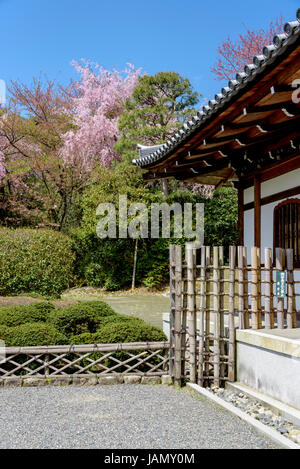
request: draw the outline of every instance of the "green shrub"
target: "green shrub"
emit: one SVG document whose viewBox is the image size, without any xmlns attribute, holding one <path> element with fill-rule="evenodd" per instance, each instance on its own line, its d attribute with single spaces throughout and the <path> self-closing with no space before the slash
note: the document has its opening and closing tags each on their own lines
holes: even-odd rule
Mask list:
<svg viewBox="0 0 300 469">
<path fill-rule="evenodd" d="M 49 324 L 45 323 L 27 323 L 22 325 L 14 327 L 9 328 L 6 338 L 6 346 L 18 346 L 20 347 L 29 346 L 62 345 L 68 344 L 68 340 L 66 336 L 58 331 L 54 327 Z"/>
<path fill-rule="evenodd" d="M 35 292 L 47 296 L 57 296 L 72 284 L 73 280 L 73 267 L 75 256 L 72 250 L 73 246 L 73 241 L 68 237 L 62 234 L 52 230 L 40 229 L 18 229 L 14 230 L 1 228 L 0 231 L 0 295 L 13 295 L 28 292 Z"/>
<path fill-rule="evenodd" d="M 141 342 L 145 342 L 166 341 L 167 339 L 162 330 L 154 326 L 149 325 L 146 323 L 133 319 L 130 321 L 111 323 L 104 326 L 93 335 L 94 340 L 93 343 L 118 343 Z"/>
<path fill-rule="evenodd" d="M 0 308 L 0 325 L 12 327 L 27 323 L 40 322 L 45 322 L 48 318 L 50 311 L 54 309 L 54 305 L 48 302 L 41 302 L 27 305 L 8 306 Z"/>
<path fill-rule="evenodd" d="M 92 301 L 88 302 L 83 302 L 64 308 L 62 308 L 52 311 L 49 316 L 49 322 L 57 329 L 68 337 L 89 332 L 92 333 L 96 332 L 103 322 L 104 319 L 111 316 L 116 315 L 113 309 L 111 308 L 105 303 L 101 301 Z"/>
<path fill-rule="evenodd" d="M 107 318 L 103 318 L 102 325 L 102 327 L 106 325 L 107 324 L 123 322 L 134 321 L 141 322 L 139 323 L 145 324 L 145 322 L 141 319 L 126 315 L 121 315 L 123 314 L 116 313 L 115 315 L 106 317 Z"/>
<path fill-rule="evenodd" d="M 95 334 L 96 333 L 85 332 L 87 333 L 84 333 L 76 335 L 70 337 L 69 342 L 69 343 L 73 345 L 90 344 L 94 344 Z"/>
<path fill-rule="evenodd" d="M 11 330 L 12 329 L 7 326 L 3 325 L 0 325 L 0 339 L 4 341 L 7 346 L 7 342 L 9 339 L 9 334 Z"/>
<path fill-rule="evenodd" d="M 135 322 L 145 324 L 145 322 L 141 319 L 119 314 L 116 314 L 102 318 L 100 328 L 94 333 L 87 332 L 75 335 L 70 337 L 70 344 L 90 344 L 99 343 L 97 334 L 102 328 L 108 324 L 116 323 L 131 322 Z"/>
<path fill-rule="evenodd" d="M 106 325 L 93 334 L 83 334 L 72 337 L 72 343 L 77 344 L 82 344 L 86 343 L 93 344 L 118 343 L 143 342 L 162 341 L 167 340 L 165 334 L 159 329 L 144 322 L 144 321 L 133 318 L 129 318 L 125 321 L 123 317 L 123 322 L 114 322 Z M 109 368 L 116 365 L 114 358 L 120 361 L 124 361 L 128 359 L 128 356 L 125 352 L 119 351 L 104 360 L 98 365 L 93 366 L 90 370 L 97 372 L 101 368 L 101 364 L 105 366 Z M 155 365 L 159 363 L 159 359 L 157 357 L 153 357 L 149 363 Z M 138 369 L 143 372 L 148 371 L 147 365 L 141 365 Z M 92 356 L 95 361 L 101 357 L 100 353 L 95 352 Z M 126 366 L 120 366 L 117 372 L 122 372 L 126 370 Z M 133 355 L 137 355 L 141 352 L 132 350 L 129 352 Z M 82 366 L 90 365 L 88 362 L 82 361 Z"/>
</svg>

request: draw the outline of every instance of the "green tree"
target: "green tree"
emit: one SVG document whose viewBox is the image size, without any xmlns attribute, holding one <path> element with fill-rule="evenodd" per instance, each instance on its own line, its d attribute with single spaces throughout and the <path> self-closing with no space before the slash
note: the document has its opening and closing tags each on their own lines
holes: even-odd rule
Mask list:
<svg viewBox="0 0 300 469">
<path fill-rule="evenodd" d="M 194 106 L 198 103 L 200 95 L 194 91 L 188 78 L 185 78 L 175 72 L 160 72 L 151 76 L 143 76 L 138 79 L 138 84 L 132 93 L 130 98 L 125 101 L 124 111 L 119 120 L 119 129 L 121 137 L 115 147 L 116 151 L 120 154 L 128 161 L 130 161 L 137 156 L 137 144 L 152 145 L 163 143 L 174 134 L 174 133 L 190 115 L 195 114 Z"/>
<path fill-rule="evenodd" d="M 134 264 L 135 240 L 130 238 L 101 239 L 96 236 L 96 226 L 101 217 L 95 213 L 99 203 L 107 202 L 113 203 L 118 211 L 119 195 L 127 195 L 128 206 L 134 202 L 143 202 L 148 208 L 149 218 L 151 213 L 150 204 L 168 202 L 170 205 L 178 201 L 182 206 L 186 203 L 205 203 L 205 245 L 224 245 L 237 244 L 237 198 L 236 191 L 231 188 L 222 188 L 215 192 L 212 197 L 206 197 L 202 194 L 194 193 L 189 190 L 176 189 L 176 185 L 166 198 L 157 186 L 147 187 L 142 182 L 140 169 L 122 162 L 115 169 L 99 168 L 100 173 L 96 182 L 86 189 L 81 199 L 82 217 L 82 226 L 71 233 L 75 240 L 77 255 L 77 274 L 83 283 L 93 286 L 101 286 L 109 290 L 115 290 L 132 285 Z M 136 265 L 136 284 L 152 288 L 167 284 L 169 275 L 169 244 L 185 244 L 185 238 L 178 239 L 154 238 L 139 238 L 138 245 L 138 253 Z M 171 236 L 175 236 L 172 229 L 174 220 L 172 216 L 171 221 Z"/>
</svg>

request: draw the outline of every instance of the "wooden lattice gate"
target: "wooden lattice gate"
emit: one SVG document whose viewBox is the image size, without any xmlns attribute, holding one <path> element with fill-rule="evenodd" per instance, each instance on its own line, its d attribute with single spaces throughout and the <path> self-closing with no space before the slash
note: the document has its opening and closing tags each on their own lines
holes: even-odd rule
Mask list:
<svg viewBox="0 0 300 469">
<path fill-rule="evenodd" d="M 230 247 L 226 255 L 227 263 L 224 262 L 224 247 L 202 247 L 196 250 L 190 245 L 186 245 L 184 261 L 182 257 L 182 246 L 172 245 L 170 249 L 170 373 L 176 385 L 181 385 L 184 379 L 205 387 L 212 385 L 221 386 L 227 381 L 235 381 L 235 328 L 246 329 L 297 327 L 295 284 L 294 280 L 293 253 L 291 249 L 276 249 L 276 268 L 273 267 L 272 250 L 267 247 L 264 252 L 265 264 L 261 265 L 260 248 L 251 248 L 251 265 L 247 265 L 247 249 L 243 247 Z M 287 270 L 287 299 L 275 298 L 274 289 L 276 281 L 274 279 L 275 270 Z"/>
</svg>

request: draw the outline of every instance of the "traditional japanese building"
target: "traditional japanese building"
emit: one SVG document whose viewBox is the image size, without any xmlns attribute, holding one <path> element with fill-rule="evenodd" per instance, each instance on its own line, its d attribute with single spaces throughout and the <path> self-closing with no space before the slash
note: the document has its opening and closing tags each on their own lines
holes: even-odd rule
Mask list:
<svg viewBox="0 0 300 469">
<path fill-rule="evenodd" d="M 146 170 L 144 178 L 150 180 L 167 178 L 213 185 L 217 188 L 223 185 L 235 184 L 239 195 L 239 244 L 248 246 L 294 248 L 294 266 L 300 269 L 300 55 L 300 8 L 296 20 L 285 24 L 284 32 L 274 37 L 273 44 L 265 46 L 260 54 L 229 82 L 225 87 L 169 140 L 164 144 L 153 147 L 139 147 L 139 158 L 132 162 Z"/>
<path fill-rule="evenodd" d="M 299 321 L 300 299 L 299 291 L 300 275 L 300 8 L 296 20 L 285 24 L 284 32 L 274 37 L 273 44 L 265 46 L 260 54 L 228 83 L 212 100 L 164 144 L 153 147 L 139 147 L 139 158 L 132 162 L 145 170 L 144 179 L 149 180 L 168 178 L 211 185 L 234 185 L 238 191 L 239 211 L 239 246 L 240 260 L 234 275 L 234 257 L 230 260 L 232 286 L 229 316 L 224 317 L 230 334 L 228 380 L 236 380 L 241 385 L 300 409 L 299 388 L 300 357 L 299 353 L 300 335 Z M 190 301 L 188 327 L 190 354 L 190 380 L 202 386 L 211 369 L 202 365 L 206 359 L 214 364 L 214 376 L 222 376 L 222 366 L 218 368 L 220 341 L 224 340 L 224 331 L 220 332 L 221 317 L 225 309 L 220 306 L 218 290 L 218 247 L 214 247 L 213 263 L 215 300 L 213 311 L 208 304 L 206 294 L 211 295 L 210 288 L 199 274 L 197 279 L 201 283 L 201 307 Z M 170 338 L 174 355 L 174 379 L 180 380 L 182 369 L 181 359 L 182 341 L 179 334 L 186 333 L 186 309 L 180 295 L 182 283 L 181 273 L 184 265 L 187 278 L 191 278 L 198 268 L 191 264 L 196 257 L 190 256 L 183 265 L 180 251 L 175 264 L 173 250 L 171 246 L 170 271 L 170 315 L 166 314 L 169 321 Z M 211 262 L 210 247 L 201 249 L 201 273 Z M 204 342 L 212 335 L 221 339 L 215 340 L 211 358 L 209 354 L 210 342 Z M 237 276 L 239 296 L 238 305 L 233 300 Z M 201 360 L 197 373 L 194 360 L 198 353 Z M 230 372 L 230 368 L 236 352 L 235 369 Z M 239 325 L 234 322 L 240 317 Z"/>
</svg>

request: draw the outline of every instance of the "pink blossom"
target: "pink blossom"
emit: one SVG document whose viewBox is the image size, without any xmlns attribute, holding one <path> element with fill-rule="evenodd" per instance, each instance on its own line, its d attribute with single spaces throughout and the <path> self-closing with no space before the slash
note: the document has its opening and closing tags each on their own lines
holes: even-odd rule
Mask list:
<svg viewBox="0 0 300 469">
<path fill-rule="evenodd" d="M 120 159 L 114 150 L 114 146 L 119 136 L 118 127 L 118 120 L 123 110 L 123 104 L 130 95 L 136 85 L 140 70 L 135 70 L 131 64 L 122 72 L 107 70 L 97 64 L 83 61 L 82 65 L 74 61 L 73 64 L 76 70 L 80 75 L 80 80 L 72 84 L 72 106 L 74 114 L 73 121 L 75 128 L 67 132 L 64 136 L 64 146 L 61 155 L 66 165 L 76 165 L 83 173 L 91 171 L 96 164 L 109 166 L 114 161 Z"/>
</svg>

